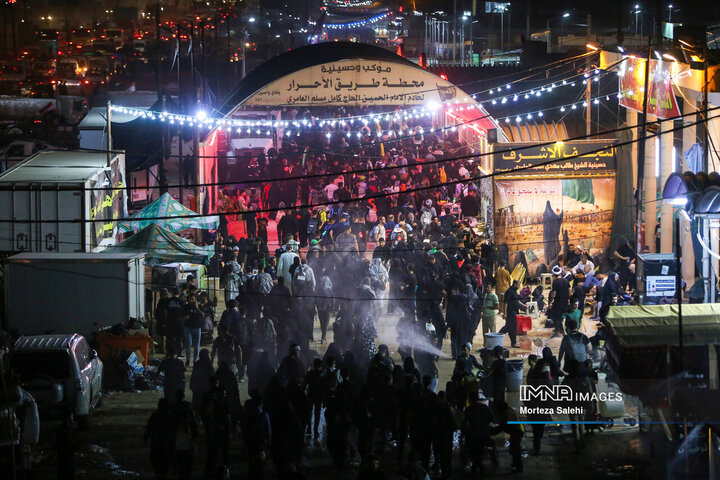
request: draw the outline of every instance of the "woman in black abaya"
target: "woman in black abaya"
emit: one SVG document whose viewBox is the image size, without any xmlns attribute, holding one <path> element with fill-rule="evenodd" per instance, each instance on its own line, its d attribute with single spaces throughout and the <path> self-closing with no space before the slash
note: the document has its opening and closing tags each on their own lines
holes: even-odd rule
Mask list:
<svg viewBox="0 0 720 480">
<path fill-rule="evenodd" d="M 564 214 L 562 211 L 559 215 L 554 212 L 549 201 L 548 199 L 543 216 L 543 241 L 544 247 L 545 263 L 549 265 L 557 258 L 561 250 L 561 245 L 559 240 L 559 236 L 562 224 Z"/>
</svg>

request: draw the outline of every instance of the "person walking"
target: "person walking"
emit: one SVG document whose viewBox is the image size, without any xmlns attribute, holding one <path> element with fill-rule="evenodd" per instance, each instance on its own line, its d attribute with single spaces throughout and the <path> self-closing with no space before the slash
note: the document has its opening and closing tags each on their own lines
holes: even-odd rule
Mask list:
<svg viewBox="0 0 720 480">
<path fill-rule="evenodd" d="M 470 393 L 470 405 L 466 408 L 463 429 L 472 464 L 471 470 L 471 474 L 474 478 L 478 474 L 481 478 L 484 474 L 484 469 L 482 463 L 484 453 L 491 440 L 490 438 L 491 424 L 493 417 L 492 413 L 489 407 L 481 401 L 477 389 Z"/>
<path fill-rule="evenodd" d="M 165 288 L 160 288 L 160 298 L 156 304 L 155 313 L 155 335 L 157 335 L 158 343 L 158 350 L 164 353 L 166 348 L 166 341 L 168 337 L 168 305 L 170 298 L 169 291 Z"/>
<path fill-rule="evenodd" d="M 524 435 L 524 428 L 520 421 L 517 411 L 512 408 L 504 401 L 494 403 L 497 425 L 492 431 L 493 434 L 504 432 L 510 435 L 509 446 L 509 452 L 512 458 L 512 472 L 515 473 L 523 472 L 521 439 Z"/>
<path fill-rule="evenodd" d="M 174 406 L 176 399 L 176 392 L 185 390 L 185 367 L 182 362 L 176 356 L 176 352 L 174 346 L 168 347 L 165 359 L 160 363 L 159 371 L 164 373 L 163 380 L 163 385 L 164 397 L 168 402 L 170 406 Z"/>
<path fill-rule="evenodd" d="M 171 348 L 177 355 L 181 350 L 181 346 L 184 330 L 183 313 L 185 309 L 185 303 L 180 297 L 180 290 L 175 286 L 172 290 L 172 297 L 168 299 L 165 309 L 166 311 L 165 317 L 166 334 L 165 351 L 168 352 Z"/>
<path fill-rule="evenodd" d="M 192 471 L 194 463 L 195 449 L 195 443 L 198 436 L 198 428 L 196 418 L 191 403 L 184 400 L 184 390 L 177 390 L 175 397 L 175 403 L 173 407 L 175 463 L 177 468 L 178 478 L 182 480 L 190 480 L 192 477 Z"/>
<path fill-rule="evenodd" d="M 512 281 L 510 274 L 506 268 L 506 264 L 503 262 L 501 262 L 499 267 L 495 274 L 495 288 L 498 293 L 499 303 L 499 312 L 501 315 L 505 315 L 505 300 L 504 296 L 507 290 L 510 286 Z"/>
<path fill-rule="evenodd" d="M 552 304 L 548 312 L 548 318 L 553 322 L 554 332 L 552 338 L 562 336 L 563 332 L 562 317 L 569 307 L 570 291 L 570 284 L 563 276 L 563 272 L 561 267 L 557 265 L 551 270 L 554 278 L 551 290 Z"/>
<path fill-rule="evenodd" d="M 211 358 L 207 349 L 201 349 L 199 359 L 194 365 L 190 380 L 190 389 L 192 392 L 192 405 L 196 412 L 200 412 L 202 407 L 202 402 L 205 395 L 211 388 L 210 380 L 214 375 L 214 370 Z"/>
<path fill-rule="evenodd" d="M 496 327 L 495 320 L 500 307 L 499 300 L 492 285 L 487 285 L 481 316 L 483 338 L 485 333 L 492 333 L 496 332 Z"/>
<path fill-rule="evenodd" d="M 304 378 L 304 389 L 309 403 L 312 409 L 313 421 L 313 427 L 312 432 L 314 440 L 319 442 L 319 429 L 323 399 L 325 392 L 326 378 L 325 380 L 326 372 L 320 358 L 313 359 L 313 368 L 307 372 Z M 308 430 L 310 426 L 308 423 Z"/>
<path fill-rule="evenodd" d="M 525 311 L 526 307 L 522 304 L 520 296 L 518 292 L 520 285 L 519 281 L 515 280 L 505 293 L 506 315 L 506 321 L 505 328 L 510 338 L 511 344 L 511 348 L 518 348 L 517 341 L 517 316 L 521 311 Z"/>
<path fill-rule="evenodd" d="M 201 331 L 204 320 L 204 314 L 198 305 L 195 295 L 189 295 L 187 304 L 184 313 L 184 333 L 186 356 L 185 366 L 189 366 L 192 352 L 193 364 L 197 362 L 199 358 L 199 354 L 201 337 Z"/>
<path fill-rule="evenodd" d="M 270 419 L 268 415 L 263 409 L 263 398 L 257 389 L 250 390 L 250 398 L 245 404 L 245 415 L 242 426 L 242 433 L 248 455 L 248 478 L 255 480 L 263 480 L 266 478 L 265 473 L 265 467 L 272 433 Z"/>
<path fill-rule="evenodd" d="M 169 403 L 166 398 L 161 398 L 158 402 L 157 410 L 152 413 L 145 429 L 144 440 L 145 446 L 150 440 L 150 459 L 155 475 L 158 480 L 163 480 L 167 479 L 170 471 L 170 466 L 174 450 L 174 430 L 173 415 Z"/>
<path fill-rule="evenodd" d="M 550 371 L 550 365 L 545 362 L 540 360 L 536 355 L 529 355 L 528 360 L 530 367 L 528 372 L 526 384 L 536 388 L 543 386 L 551 387 L 553 384 Z M 527 415 L 527 420 L 533 422 L 531 425 L 533 436 L 533 451 L 535 456 L 539 456 L 541 451 L 541 445 L 544 434 L 545 427 L 545 423 L 535 423 L 545 421 L 549 423 L 553 420 L 551 415 L 538 410 L 537 413 L 532 413 Z M 526 406 L 531 409 L 541 409 L 549 407 L 548 402 L 539 396 L 533 396 L 530 400 L 526 402 Z"/>
</svg>

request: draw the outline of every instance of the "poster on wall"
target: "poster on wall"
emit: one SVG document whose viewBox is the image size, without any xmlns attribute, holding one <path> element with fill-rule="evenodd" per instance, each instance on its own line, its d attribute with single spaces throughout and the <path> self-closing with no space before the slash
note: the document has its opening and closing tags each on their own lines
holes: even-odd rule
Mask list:
<svg viewBox="0 0 720 480">
<path fill-rule="evenodd" d="M 494 214 L 495 238 L 501 256 L 511 268 L 520 262 L 526 267 L 529 275 L 534 276 L 547 272 L 558 262 L 558 256 L 571 245 L 580 245 L 593 256 L 601 254 L 610 243 L 615 191 L 615 178 L 583 178 L 520 180 L 500 180 L 495 182 L 495 210 Z"/>
<path fill-rule="evenodd" d="M 665 119 L 680 115 L 678 104 L 672 88 L 671 68 L 673 63 L 656 60 L 650 60 L 649 87 L 647 102 L 647 113 Z M 625 107 L 639 112 L 643 111 L 643 100 L 644 94 L 642 87 L 645 82 L 645 66 L 648 60 L 631 57 L 627 57 L 618 65 L 619 83 L 619 91 L 621 95 L 620 104 Z"/>
<path fill-rule="evenodd" d="M 108 189 L 97 189 L 90 192 L 91 215 L 90 232 L 90 247 L 94 248 L 101 245 L 110 245 L 115 243 L 116 236 L 118 235 L 117 220 L 127 216 L 127 194 L 123 162 L 116 158 L 112 163 L 109 171 L 101 172 L 95 179 L 94 187 L 108 186 Z"/>
<path fill-rule="evenodd" d="M 391 62 L 349 59 L 305 68 L 274 81 L 253 94 L 243 105 L 250 106 L 303 105 L 307 106 L 350 105 L 424 105 L 430 102 L 440 103 L 458 98 L 466 98 L 467 94 L 449 82 L 423 69 L 414 66 Z"/>
</svg>

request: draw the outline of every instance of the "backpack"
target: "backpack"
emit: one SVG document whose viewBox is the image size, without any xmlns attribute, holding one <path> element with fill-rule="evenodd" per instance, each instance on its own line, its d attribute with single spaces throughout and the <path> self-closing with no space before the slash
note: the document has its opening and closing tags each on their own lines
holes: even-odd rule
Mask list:
<svg viewBox="0 0 720 480">
<path fill-rule="evenodd" d="M 268 295 L 271 291 L 274 285 L 272 278 L 269 274 L 265 274 L 256 276 L 256 283 L 257 293 L 260 293 L 264 295 Z"/>
<path fill-rule="evenodd" d="M 307 232 L 309 235 L 313 235 L 316 231 L 318 227 L 319 222 L 317 218 L 310 218 L 307 228 Z"/>
<path fill-rule="evenodd" d="M 300 291 L 305 292 L 312 291 L 311 271 L 309 265 L 301 265 L 297 267 L 293 276 L 293 286 L 296 291 Z"/>
<path fill-rule="evenodd" d="M 432 212 L 428 210 L 424 209 L 423 209 L 420 220 L 422 225 L 426 227 L 430 225 L 432 221 Z"/>
<path fill-rule="evenodd" d="M 328 296 L 331 294 L 333 286 L 332 281 L 328 275 L 325 275 L 321 277 L 319 284 L 320 291 L 324 294 Z"/>
<path fill-rule="evenodd" d="M 587 358 L 587 350 L 585 345 L 582 341 L 582 334 L 576 332 L 574 333 L 568 334 L 568 338 L 570 345 L 570 349 L 569 356 L 579 363 L 583 363 Z"/>
</svg>

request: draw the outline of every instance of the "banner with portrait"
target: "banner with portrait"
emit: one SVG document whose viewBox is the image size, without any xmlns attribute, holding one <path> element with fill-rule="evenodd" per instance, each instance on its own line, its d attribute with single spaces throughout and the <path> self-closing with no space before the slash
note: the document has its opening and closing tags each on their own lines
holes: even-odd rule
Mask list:
<svg viewBox="0 0 720 480">
<path fill-rule="evenodd" d="M 672 118 L 680 115 L 679 107 L 672 88 L 672 74 L 671 70 L 673 62 L 666 62 L 658 60 L 650 60 L 649 83 L 650 87 L 647 98 L 647 113 L 662 119 Z M 618 66 L 620 101 L 621 105 L 639 112 L 643 111 L 644 92 L 642 88 L 645 82 L 645 66 L 649 60 L 632 57 L 626 57 Z"/>
</svg>

